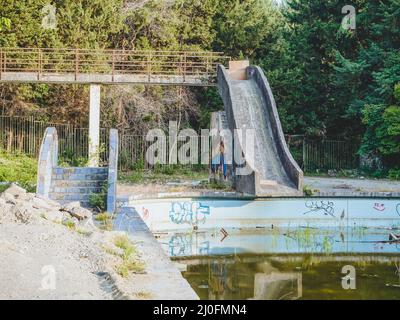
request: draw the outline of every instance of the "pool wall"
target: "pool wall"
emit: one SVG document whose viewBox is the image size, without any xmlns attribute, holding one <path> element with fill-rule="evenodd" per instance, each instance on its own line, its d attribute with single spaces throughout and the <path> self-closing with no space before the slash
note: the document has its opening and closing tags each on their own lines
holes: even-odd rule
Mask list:
<svg viewBox="0 0 400 320">
<path fill-rule="evenodd" d="M 390 228 L 400 227 L 400 199 L 356 199 L 334 198 L 309 198 L 245 200 L 186 199 L 143 200 L 132 201 L 124 205 L 134 208 L 152 232 L 186 231 L 195 229 L 197 231 L 221 228 L 295 227 L 313 227 L 317 228 L 326 227 L 342 228 L 347 227 L 367 227 Z"/>
</svg>

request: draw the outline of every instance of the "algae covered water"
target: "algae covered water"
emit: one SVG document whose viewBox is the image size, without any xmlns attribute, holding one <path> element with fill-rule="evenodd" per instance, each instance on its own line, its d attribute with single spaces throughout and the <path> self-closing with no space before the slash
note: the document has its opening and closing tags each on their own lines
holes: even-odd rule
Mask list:
<svg viewBox="0 0 400 320">
<path fill-rule="evenodd" d="M 138 201 L 130 203 L 129 215 L 119 217 L 119 224 L 123 230 L 130 230 L 129 225 L 140 218 L 158 240 L 164 250 L 178 265 L 184 276 L 201 299 L 252 299 L 269 300 L 306 299 L 400 299 L 400 199 L 343 199 L 339 198 L 319 199 L 290 199 L 230 200 L 190 199 L 173 199 Z"/>
<path fill-rule="evenodd" d="M 239 255 L 186 258 L 175 259 L 180 265 L 183 270 L 182 274 L 188 281 L 201 299 L 210 300 L 250 299 L 267 300 L 279 300 L 302 299 L 308 300 L 361 299 L 400 299 L 400 257 L 396 255 L 363 255 L 359 254 L 345 255 L 312 255 L 308 254 L 296 255 L 267 255 L 247 254 Z M 349 268 L 354 270 L 355 274 L 349 274 Z"/>
</svg>

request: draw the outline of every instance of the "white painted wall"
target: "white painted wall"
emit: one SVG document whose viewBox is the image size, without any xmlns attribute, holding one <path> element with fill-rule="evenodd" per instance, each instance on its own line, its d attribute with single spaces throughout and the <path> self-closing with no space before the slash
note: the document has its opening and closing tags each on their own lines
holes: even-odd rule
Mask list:
<svg viewBox="0 0 400 320">
<path fill-rule="evenodd" d="M 89 167 L 98 167 L 99 165 L 100 138 L 100 97 L 101 99 L 100 92 L 100 85 L 96 85 L 90 84 L 90 100 L 89 123 L 89 164 L 88 162 Z"/>
</svg>

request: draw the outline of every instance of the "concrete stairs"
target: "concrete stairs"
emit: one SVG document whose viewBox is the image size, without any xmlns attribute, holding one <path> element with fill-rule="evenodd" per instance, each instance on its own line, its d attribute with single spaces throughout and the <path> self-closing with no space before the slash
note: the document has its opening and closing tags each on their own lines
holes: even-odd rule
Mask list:
<svg viewBox="0 0 400 320">
<path fill-rule="evenodd" d="M 108 168 L 100 168 L 82 167 L 76 168 L 70 167 L 66 168 L 60 167 L 54 167 L 52 171 L 52 176 L 49 195 L 49 198 L 63 204 L 76 201 L 80 201 L 82 206 L 87 207 L 89 206 L 89 198 L 92 193 L 97 193 L 106 192 L 107 183 L 108 175 Z"/>
</svg>

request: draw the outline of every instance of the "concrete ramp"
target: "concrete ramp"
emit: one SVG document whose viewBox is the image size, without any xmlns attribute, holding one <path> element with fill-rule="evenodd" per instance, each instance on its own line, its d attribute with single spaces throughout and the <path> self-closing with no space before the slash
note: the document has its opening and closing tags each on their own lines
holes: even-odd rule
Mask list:
<svg viewBox="0 0 400 320">
<path fill-rule="evenodd" d="M 220 64 L 218 68 L 218 88 L 224 104 L 227 122 L 230 130 L 239 129 L 254 129 L 255 134 L 254 141 L 254 156 L 246 155 L 245 148 L 240 141 L 247 166 L 251 167 L 253 173 L 249 175 L 234 175 L 234 183 L 237 191 L 252 195 L 272 197 L 285 196 L 302 196 L 303 180 L 303 172 L 293 158 L 286 144 L 275 102 L 268 82 L 262 70 L 255 66 L 250 66 L 239 69 L 228 70 Z M 234 172 L 238 169 L 234 166 Z"/>
</svg>

